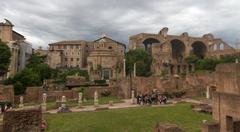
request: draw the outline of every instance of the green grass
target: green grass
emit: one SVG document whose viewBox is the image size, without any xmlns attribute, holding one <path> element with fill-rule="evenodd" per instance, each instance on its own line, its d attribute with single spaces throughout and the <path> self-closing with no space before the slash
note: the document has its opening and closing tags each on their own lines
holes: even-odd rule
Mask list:
<svg viewBox="0 0 240 132">
<path fill-rule="evenodd" d="M 180 105 L 165 107 L 144 107 L 136 108 L 120 109 L 90 112 L 69 113 L 63 114 L 48 114 L 44 115 L 44 120 L 45 118 L 48 124 L 48 128 L 47 131 L 50 132 L 108 132 L 152 132 L 157 122 L 165 122 L 174 123 L 178 125 L 182 128 L 187 132 L 200 132 L 202 120 L 211 120 L 211 116 L 209 115 L 198 113 L 192 111 L 189 104 L 178 104 Z"/>
<path fill-rule="evenodd" d="M 110 102 L 108 101 L 113 101 L 113 103 L 118 103 L 123 102 L 122 100 L 118 98 L 113 96 L 108 96 L 110 97 L 100 97 L 99 100 L 99 104 L 107 104 Z M 76 100 L 74 101 L 67 101 L 66 105 L 69 107 L 74 107 L 78 105 L 77 101 Z M 48 102 L 47 104 L 47 108 L 48 110 L 53 109 L 55 109 L 56 103 L 54 102 Z M 92 99 L 90 99 L 85 102 L 83 102 L 83 106 L 92 105 L 94 104 L 94 100 Z"/>
</svg>

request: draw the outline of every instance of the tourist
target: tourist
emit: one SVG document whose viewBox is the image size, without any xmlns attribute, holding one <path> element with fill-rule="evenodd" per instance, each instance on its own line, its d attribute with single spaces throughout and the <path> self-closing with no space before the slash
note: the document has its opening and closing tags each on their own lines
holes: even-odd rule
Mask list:
<svg viewBox="0 0 240 132">
<path fill-rule="evenodd" d="M 42 120 L 41 125 L 41 131 L 44 132 L 46 130 L 47 126 L 46 121 L 44 120 Z"/>
</svg>

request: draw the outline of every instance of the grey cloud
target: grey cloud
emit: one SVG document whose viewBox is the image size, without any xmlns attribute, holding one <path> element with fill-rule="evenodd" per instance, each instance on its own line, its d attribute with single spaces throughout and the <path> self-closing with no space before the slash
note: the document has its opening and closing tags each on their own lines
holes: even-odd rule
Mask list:
<svg viewBox="0 0 240 132">
<path fill-rule="evenodd" d="M 49 43 L 56 41 L 71 39 L 77 39 L 94 40 L 102 34 L 104 33 L 119 41 L 126 43 L 128 42 L 128 36 L 143 32 L 150 32 L 157 33 L 161 28 L 166 26 L 170 28 L 170 34 L 180 34 L 187 31 L 190 35 L 201 36 L 206 33 L 211 32 L 217 37 L 221 37 L 226 41 L 232 44 L 235 42 L 236 38 L 240 37 L 239 31 L 240 31 L 240 23 L 237 22 L 240 20 L 240 12 L 236 9 L 240 9 L 240 3 L 236 0 L 164 0 L 83 0 L 43 0 L 39 1 L 33 0 L 13 0 L 3 1 L 0 1 L 0 12 L 1 10 L 0 19 L 7 18 L 14 23 L 16 30 L 26 36 L 27 39 L 37 47 L 39 45 L 45 46 Z"/>
</svg>

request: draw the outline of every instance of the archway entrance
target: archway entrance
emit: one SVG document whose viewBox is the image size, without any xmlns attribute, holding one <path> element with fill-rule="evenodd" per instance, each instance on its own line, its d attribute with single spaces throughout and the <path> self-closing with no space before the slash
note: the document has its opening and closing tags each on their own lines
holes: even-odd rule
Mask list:
<svg viewBox="0 0 240 132">
<path fill-rule="evenodd" d="M 179 63 L 181 63 L 183 61 L 184 57 L 185 50 L 185 46 L 183 42 L 179 40 L 175 39 L 171 41 L 172 53 L 173 60 L 174 59 Z"/>
<path fill-rule="evenodd" d="M 160 41 L 156 39 L 152 38 L 149 38 L 145 40 L 144 39 L 143 44 L 144 46 L 146 51 L 147 51 L 152 47 L 150 46 L 154 43 L 160 43 Z"/>
<path fill-rule="evenodd" d="M 195 41 L 192 45 L 192 49 L 191 53 L 202 59 L 205 57 L 207 49 L 206 45 L 202 42 L 198 41 L 196 43 Z"/>
</svg>

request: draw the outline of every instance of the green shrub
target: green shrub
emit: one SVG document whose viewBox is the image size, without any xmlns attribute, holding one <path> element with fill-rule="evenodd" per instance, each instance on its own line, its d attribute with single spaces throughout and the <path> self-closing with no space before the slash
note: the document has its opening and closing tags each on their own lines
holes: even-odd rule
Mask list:
<svg viewBox="0 0 240 132">
<path fill-rule="evenodd" d="M 94 80 L 94 83 L 99 85 L 106 84 L 106 80 Z"/>
</svg>

